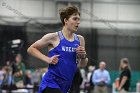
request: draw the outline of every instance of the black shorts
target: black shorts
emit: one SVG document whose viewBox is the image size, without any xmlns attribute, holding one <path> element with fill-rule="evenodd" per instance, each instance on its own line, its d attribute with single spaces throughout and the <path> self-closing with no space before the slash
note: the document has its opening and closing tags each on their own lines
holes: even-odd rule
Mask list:
<svg viewBox="0 0 140 93">
<path fill-rule="evenodd" d="M 54 88 L 46 87 L 43 91 L 42 93 L 64 93 L 58 88 Z"/>
</svg>

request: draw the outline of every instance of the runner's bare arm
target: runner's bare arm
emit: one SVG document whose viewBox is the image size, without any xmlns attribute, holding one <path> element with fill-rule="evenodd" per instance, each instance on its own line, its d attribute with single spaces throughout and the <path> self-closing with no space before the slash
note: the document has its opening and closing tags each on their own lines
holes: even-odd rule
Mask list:
<svg viewBox="0 0 140 93">
<path fill-rule="evenodd" d="M 88 61 L 87 54 L 85 48 L 85 40 L 83 36 L 79 35 L 78 36 L 80 41 L 80 45 L 77 49 L 77 53 L 78 53 L 80 59 L 80 63 L 78 64 L 82 67 L 85 67 L 87 65 Z"/>
<path fill-rule="evenodd" d="M 33 56 L 42 60 L 43 61 L 48 62 L 46 63 L 51 63 L 52 60 L 47 56 L 40 52 L 40 49 L 47 46 L 51 44 L 53 45 L 54 39 L 55 37 L 56 39 L 57 35 L 56 33 L 50 33 L 45 35 L 39 40 L 38 40 L 34 43 L 28 48 L 27 52 Z"/>
</svg>

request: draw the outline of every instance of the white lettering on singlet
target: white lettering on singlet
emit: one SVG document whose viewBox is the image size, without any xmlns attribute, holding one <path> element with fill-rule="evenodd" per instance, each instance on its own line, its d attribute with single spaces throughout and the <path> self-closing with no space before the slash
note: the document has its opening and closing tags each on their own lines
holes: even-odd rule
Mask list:
<svg viewBox="0 0 140 93">
<path fill-rule="evenodd" d="M 62 46 L 62 51 L 71 52 L 75 52 L 76 50 L 76 48 L 72 47 L 70 47 Z"/>
</svg>

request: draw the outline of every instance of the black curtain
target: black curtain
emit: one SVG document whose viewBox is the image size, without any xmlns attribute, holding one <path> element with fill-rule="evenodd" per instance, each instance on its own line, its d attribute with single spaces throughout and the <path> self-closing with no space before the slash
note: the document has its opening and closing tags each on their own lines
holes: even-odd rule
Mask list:
<svg viewBox="0 0 140 93">
<path fill-rule="evenodd" d="M 1 59 L 0 57 L 1 65 L 5 65 L 7 60 L 12 61 L 14 60 L 15 54 L 20 53 L 23 55 L 23 58 L 27 56 L 24 55 L 26 55 L 26 51 L 27 47 L 26 48 L 27 38 L 25 28 L 24 26 L 14 26 L 0 25 L 0 53 Z M 11 41 L 14 40 L 17 39 L 19 39 L 23 41 L 20 43 L 24 44 L 20 46 L 16 48 L 12 48 L 11 45 Z M 20 49 L 18 48 L 20 47 Z"/>
</svg>

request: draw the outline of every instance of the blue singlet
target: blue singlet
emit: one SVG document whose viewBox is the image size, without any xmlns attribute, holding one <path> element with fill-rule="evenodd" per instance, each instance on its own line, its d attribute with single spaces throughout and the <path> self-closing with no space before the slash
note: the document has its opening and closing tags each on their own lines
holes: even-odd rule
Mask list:
<svg viewBox="0 0 140 93">
<path fill-rule="evenodd" d="M 59 58 L 59 60 L 57 64 L 56 65 L 50 64 L 49 63 L 48 73 L 47 71 L 43 78 L 40 85 L 39 89 L 39 93 L 43 93 L 41 92 L 47 87 L 55 88 L 59 88 L 65 93 L 67 93 L 72 83 L 73 78 L 77 68 L 76 55 L 76 50 L 75 52 L 76 48 L 80 45 L 80 42 L 78 37 L 75 33 L 74 36 L 74 41 L 70 41 L 66 40 L 66 39 L 63 35 L 61 31 L 58 32 L 58 33 L 60 40 L 60 42 L 58 46 L 51 50 L 49 52 L 48 56 L 51 57 L 55 55 L 60 55 Z"/>
</svg>

